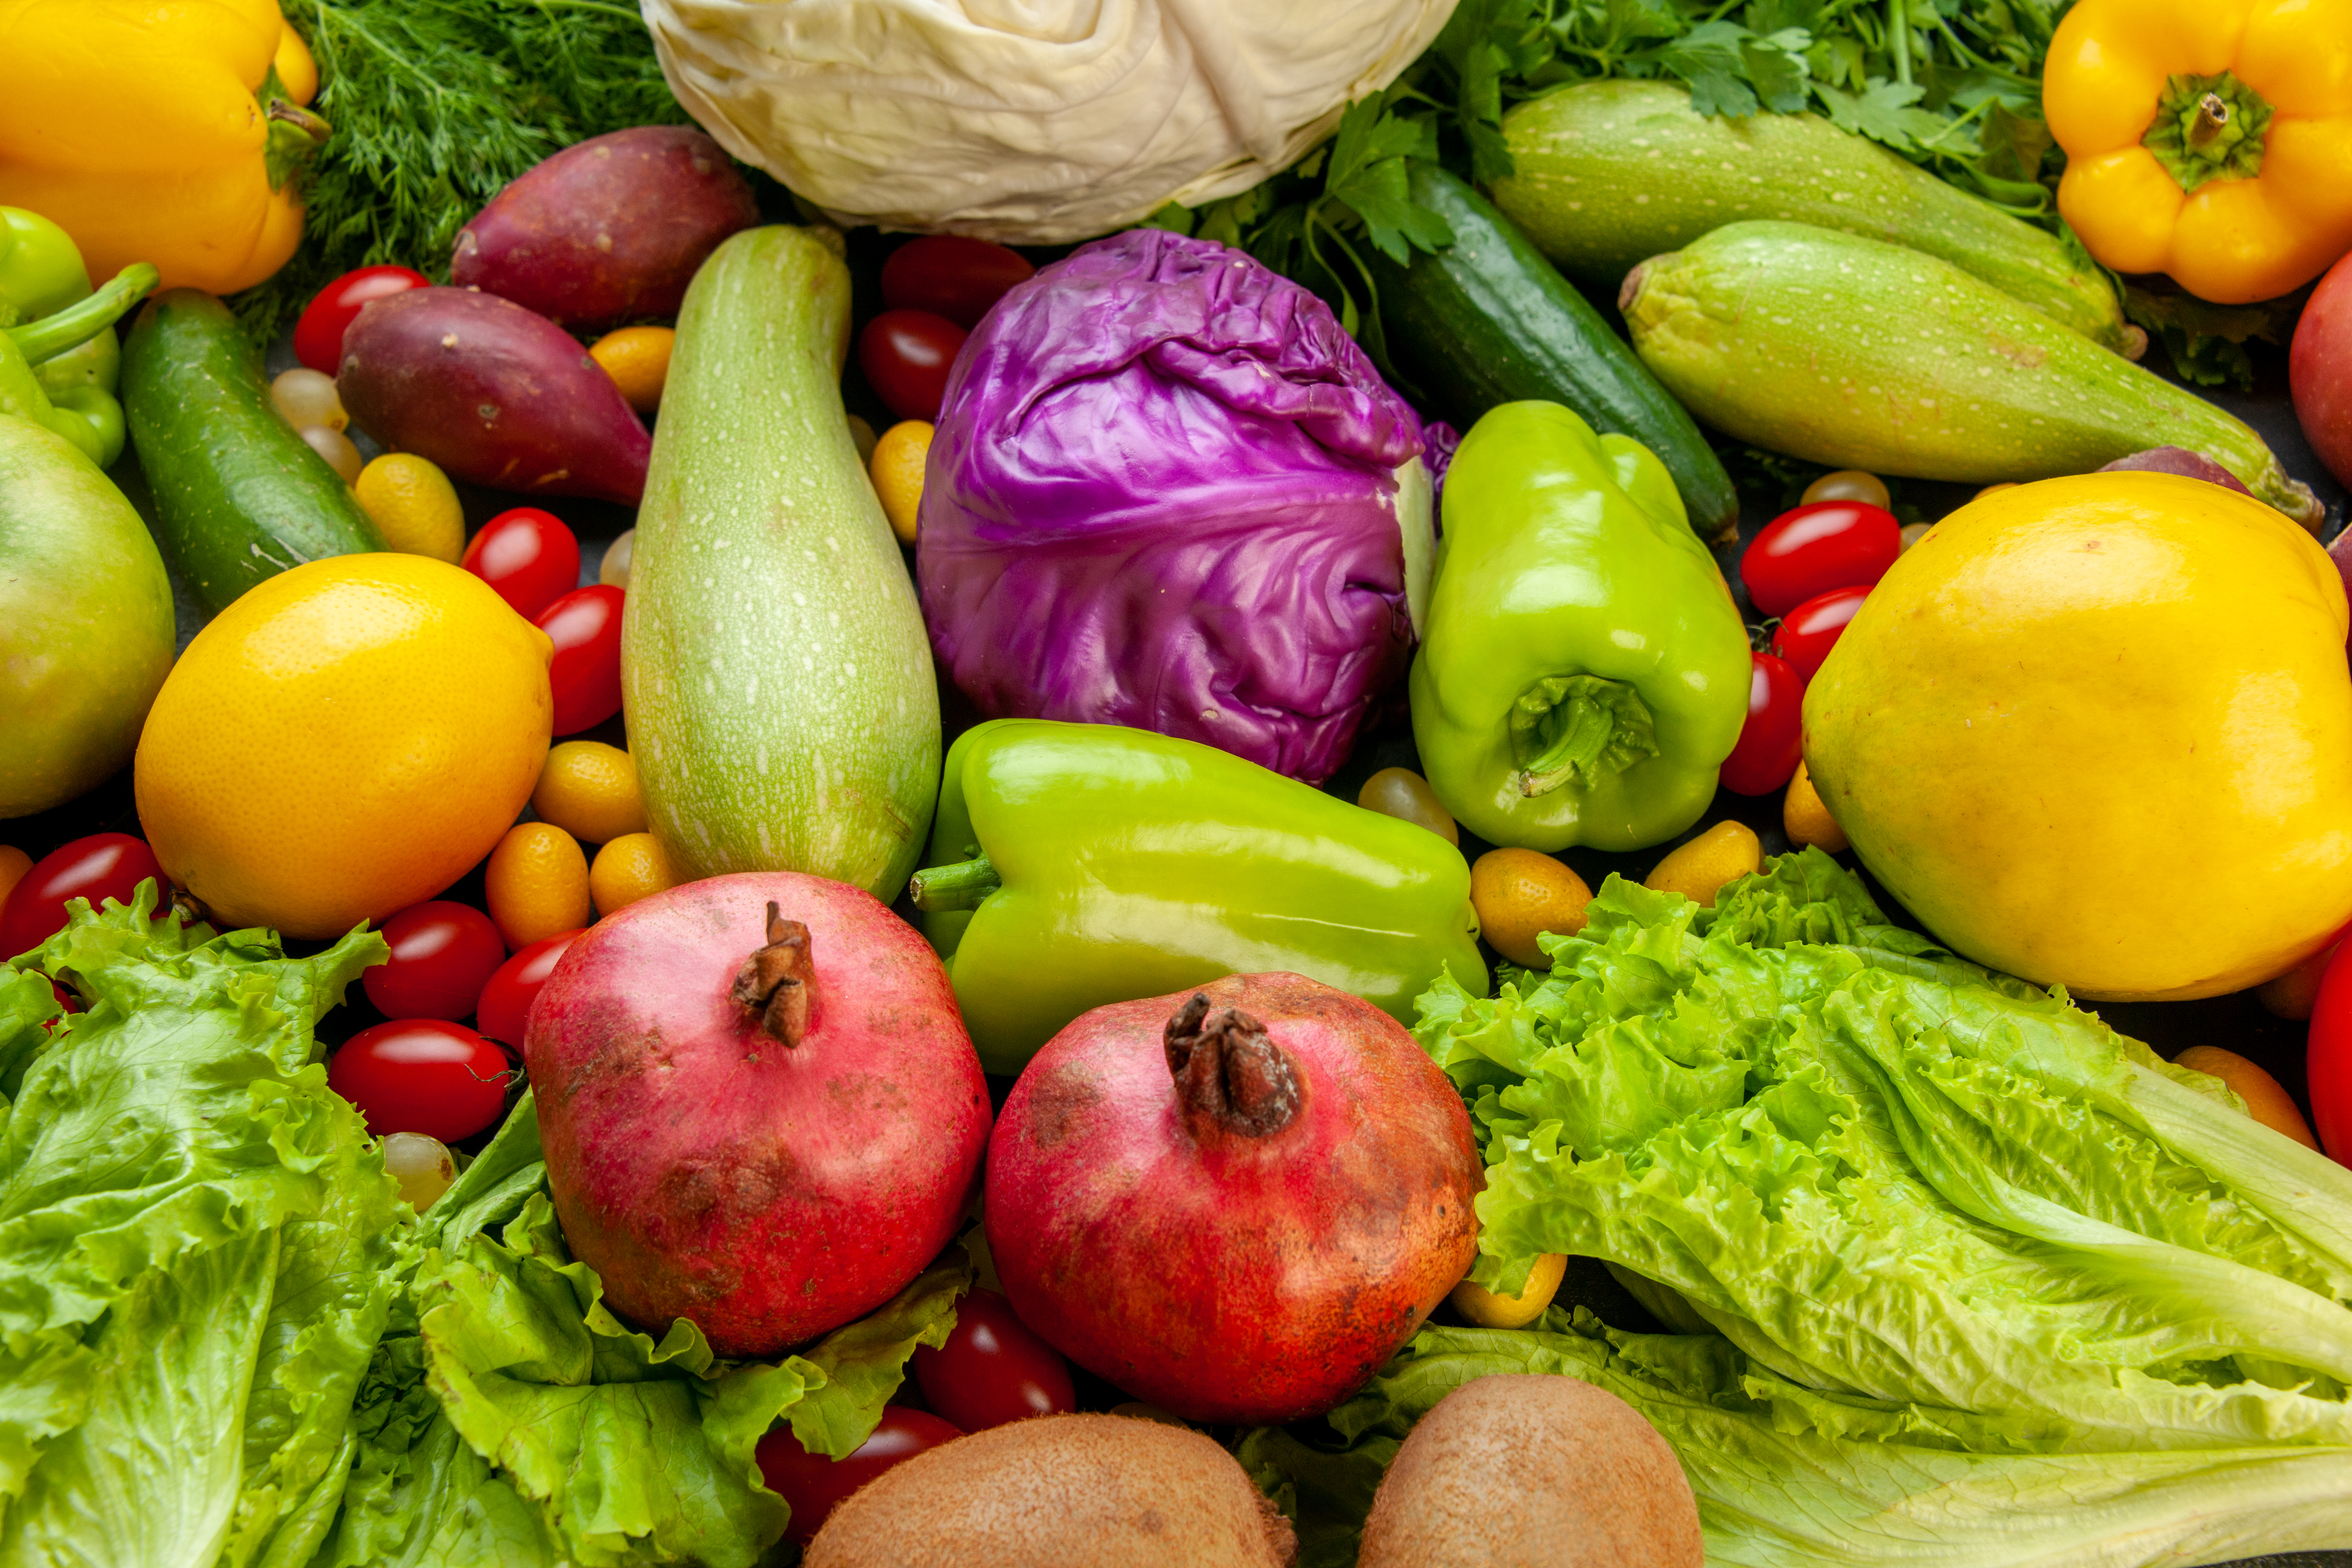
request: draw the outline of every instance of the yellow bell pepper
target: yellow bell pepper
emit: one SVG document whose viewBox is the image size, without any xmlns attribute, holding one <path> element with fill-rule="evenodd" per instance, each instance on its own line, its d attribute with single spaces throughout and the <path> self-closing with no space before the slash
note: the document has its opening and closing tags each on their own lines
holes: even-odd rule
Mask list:
<svg viewBox="0 0 2352 1568">
<path fill-rule="evenodd" d="M 110 276 L 133 261 L 152 261 L 165 287 L 191 286 L 224 295 L 263 280 L 286 263 L 300 237 L 301 212 L 294 175 L 329 128 L 303 106 L 317 88 L 316 67 L 269 0 L 0 0 L 0 59 L 7 62 L 0 95 L 0 204 L 29 208 L 58 223 L 76 241 L 94 276 Z"/>
<path fill-rule="evenodd" d="M 2044 68 L 2043 108 L 2051 132 L 2070 159 L 2059 192 L 2060 212 L 2102 264 L 2125 273 L 2167 272 L 2193 294 L 2221 303 L 2246 303 L 2283 295 L 2319 274 L 2352 247 L 2352 0 L 2081 0 L 2058 28 Z"/>
</svg>

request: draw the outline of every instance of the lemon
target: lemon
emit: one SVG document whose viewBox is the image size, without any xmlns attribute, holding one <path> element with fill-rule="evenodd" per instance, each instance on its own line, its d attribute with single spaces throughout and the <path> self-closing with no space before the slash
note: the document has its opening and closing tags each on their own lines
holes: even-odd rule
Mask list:
<svg viewBox="0 0 2352 1568">
<path fill-rule="evenodd" d="M 386 453 L 367 463 L 354 483 L 355 498 L 394 551 L 419 554 L 453 564 L 459 563 L 465 543 L 463 510 L 450 479 L 431 461 L 410 453 Z"/>
<path fill-rule="evenodd" d="M 482 859 L 513 822 L 537 783 L 551 731 L 551 642 L 471 573 L 420 555 L 369 552 L 300 564 L 248 590 L 194 637 L 165 681 L 141 735 L 133 774 L 140 819 L 163 869 L 223 926 L 269 925 L 294 938 L 326 939 L 434 896 Z"/>
<path fill-rule="evenodd" d="M 548 755 L 530 803 L 540 819 L 560 827 L 583 842 L 604 844 L 646 829 L 647 822 L 635 763 L 625 751 L 596 741 L 568 741 L 555 746 Z"/>
</svg>

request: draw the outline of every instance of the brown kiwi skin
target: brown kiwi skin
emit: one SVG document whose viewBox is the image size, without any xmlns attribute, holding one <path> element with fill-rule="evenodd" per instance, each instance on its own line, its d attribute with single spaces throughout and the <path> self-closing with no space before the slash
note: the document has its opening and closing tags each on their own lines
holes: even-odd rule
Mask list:
<svg viewBox="0 0 2352 1568">
<path fill-rule="evenodd" d="M 1238 1463 L 1214 1441 L 1195 1431 L 1147 1419 L 1083 1414 L 1036 1417 L 967 1436 L 896 1465 L 837 1506 L 807 1549 L 802 1568 L 1291 1568 L 1297 1546 L 1290 1524 L 1258 1492 Z"/>
<path fill-rule="evenodd" d="M 1702 1568 L 1704 1552 L 1695 1498 L 1671 1447 L 1633 1407 L 1603 1390 L 1562 1375 L 1495 1374 L 1475 1380 L 1449 1394 L 1416 1425 L 1388 1469 L 1366 1521 L 1357 1568 Z"/>
</svg>

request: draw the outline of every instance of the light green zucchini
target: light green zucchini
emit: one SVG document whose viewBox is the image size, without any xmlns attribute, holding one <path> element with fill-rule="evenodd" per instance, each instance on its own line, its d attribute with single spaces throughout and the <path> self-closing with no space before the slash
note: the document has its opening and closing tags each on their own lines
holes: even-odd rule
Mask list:
<svg viewBox="0 0 2352 1568">
<path fill-rule="evenodd" d="M 1801 224 L 1748 221 L 1717 229 L 1679 251 L 1646 260 L 1627 276 L 1620 300 L 1639 356 L 1700 421 L 1748 444 L 1841 468 L 1977 484 L 2084 473 L 2137 451 L 2168 444 L 2201 453 L 2236 474 L 2254 494 L 2313 530 L 2325 513 L 2310 489 L 2291 478 L 2253 429 L 2210 403 L 2095 345 L 1955 266 L 1901 247 Z"/>
<path fill-rule="evenodd" d="M 926 838 L 941 769 L 941 730 L 931 657 L 905 562 L 858 458 L 837 388 L 850 334 L 850 283 L 834 232 L 777 226 L 735 234 L 698 271 L 683 304 L 637 525 L 623 640 L 624 710 L 650 824 L 681 879 L 746 870 L 796 870 L 850 882 L 889 900 L 903 888 Z"/>
<path fill-rule="evenodd" d="M 2106 274 L 2056 238 L 1817 116 L 1761 112 L 1737 121 L 1694 112 L 1687 89 L 1671 83 L 1620 79 L 1571 86 L 1514 108 L 1502 123 L 1516 173 L 1494 184 L 1493 199 L 1562 270 L 1590 287 L 1614 290 L 1634 264 L 1687 244 L 1723 224 L 1762 218 L 1802 222 L 1908 247 L 1945 259 L 2094 341 L 2136 360 L 2145 347 L 2146 334 L 2127 322 Z"/>
</svg>

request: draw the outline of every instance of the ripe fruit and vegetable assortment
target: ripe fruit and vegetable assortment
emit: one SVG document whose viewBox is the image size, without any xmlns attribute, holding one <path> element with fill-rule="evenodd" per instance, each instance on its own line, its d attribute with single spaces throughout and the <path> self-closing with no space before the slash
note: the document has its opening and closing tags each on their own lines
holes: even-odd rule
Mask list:
<svg viewBox="0 0 2352 1568">
<path fill-rule="evenodd" d="M 1003 1568 L 1113 1562 L 1173 1568 L 2005 1568 L 2352 1560 L 2352 0 L 1356 0 L 717 6 L 488 0 L 0 4 L 0 1568 Z"/>
</svg>

